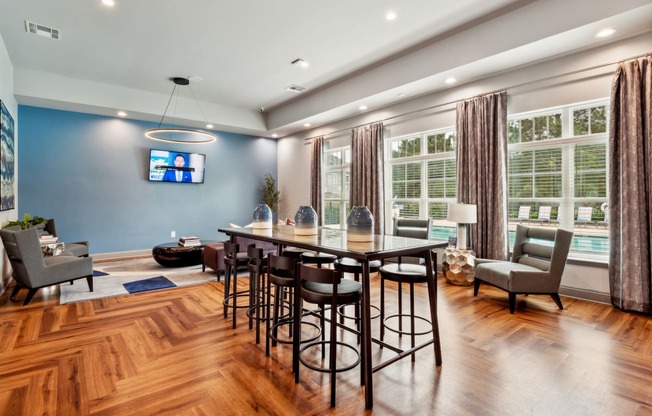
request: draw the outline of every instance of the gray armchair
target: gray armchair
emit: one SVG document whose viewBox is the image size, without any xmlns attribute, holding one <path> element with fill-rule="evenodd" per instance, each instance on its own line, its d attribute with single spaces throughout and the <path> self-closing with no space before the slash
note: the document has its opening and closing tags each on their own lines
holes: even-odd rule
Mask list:
<svg viewBox="0 0 652 416">
<path fill-rule="evenodd" d="M 511 261 L 501 261 L 482 259 L 476 259 L 476 264 L 474 286 L 474 296 L 477 296 L 479 288 L 483 281 L 508 292 L 510 314 L 514 314 L 516 294 L 546 294 L 550 295 L 559 308 L 564 309 L 558 293 L 561 280 L 569 251 L 573 233 L 562 229 L 554 228 L 538 228 L 519 225 L 517 227 L 514 246 Z"/>
<path fill-rule="evenodd" d="M 79 257 L 88 257 L 89 253 L 88 241 L 80 241 L 78 242 L 64 242 L 65 246 L 64 250 L 63 255 L 67 255 Z M 58 237 L 56 228 L 55 219 L 49 219 L 43 228 L 43 232 L 54 236 Z"/>
<path fill-rule="evenodd" d="M 16 230 L 0 229 L 0 235 L 12 267 L 16 285 L 10 297 L 13 301 L 21 288 L 28 288 L 28 293 L 22 305 L 27 305 L 35 294 L 40 288 L 64 282 L 71 281 L 82 278 L 86 278 L 91 292 L 93 291 L 93 284 L 92 277 L 93 271 L 92 258 L 88 257 L 62 256 L 43 257 L 37 231 L 34 227 L 26 230 Z"/>
</svg>

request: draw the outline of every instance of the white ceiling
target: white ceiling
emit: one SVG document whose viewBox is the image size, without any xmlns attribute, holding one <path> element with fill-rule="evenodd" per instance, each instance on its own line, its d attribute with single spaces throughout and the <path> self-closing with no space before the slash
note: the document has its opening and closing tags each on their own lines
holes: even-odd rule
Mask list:
<svg viewBox="0 0 652 416">
<path fill-rule="evenodd" d="M 14 67 L 14 90 L 18 103 L 107 115 L 123 109 L 132 118 L 159 122 L 172 90 L 171 76 L 198 76 L 204 80 L 190 84 L 202 107 L 199 111 L 188 87 L 182 87 L 175 114 L 179 122 L 199 128 L 209 120 L 216 129 L 271 137 L 273 132 L 282 137 L 303 129 L 303 123 L 324 124 L 359 113 L 359 105 L 366 104 L 370 111 L 414 96 L 450 87 L 442 81 L 452 75 L 462 84 L 512 68 L 612 42 L 652 30 L 652 1 L 639 0 L 408 0 L 334 0 L 318 2 L 309 0 L 242 1 L 212 0 L 116 0 L 115 8 L 104 7 L 100 0 L 3 0 L 0 4 L 0 31 Z M 25 20 L 61 30 L 61 40 L 52 40 L 25 32 Z M 595 39 L 596 31 L 610 26 L 618 31 L 609 39 Z M 306 87 L 306 91 L 299 94 L 284 90 L 293 83 Z M 289 63 L 299 57 L 311 64 L 303 70 Z M 398 15 L 392 22 L 384 18 L 390 9 Z"/>
</svg>

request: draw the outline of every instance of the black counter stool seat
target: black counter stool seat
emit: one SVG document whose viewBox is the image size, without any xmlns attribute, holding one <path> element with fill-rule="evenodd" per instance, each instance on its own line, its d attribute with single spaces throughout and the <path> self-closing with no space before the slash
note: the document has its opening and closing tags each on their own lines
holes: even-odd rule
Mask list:
<svg viewBox="0 0 652 416">
<path fill-rule="evenodd" d="M 238 298 L 245 295 L 250 295 L 250 290 L 244 290 L 238 291 L 237 286 L 237 279 L 238 269 L 247 267 L 250 260 L 247 253 L 239 253 L 239 244 L 233 243 L 224 243 L 225 284 L 224 291 L 225 291 L 223 303 L 224 307 L 224 317 L 228 319 L 228 309 L 230 305 L 232 309 L 232 327 L 236 329 L 236 308 L 249 308 L 251 304 L 242 305 L 238 305 Z"/>
<path fill-rule="evenodd" d="M 260 322 L 267 319 L 265 304 L 265 285 L 263 281 L 265 278 L 265 273 L 267 265 L 267 258 L 264 254 L 263 249 L 252 245 L 248 247 L 247 254 L 250 260 L 247 266 L 249 272 L 250 284 L 250 306 L 247 311 L 247 315 L 249 319 L 250 325 L 249 329 L 252 329 L 252 322 L 255 321 L 256 329 L 256 344 L 260 344 Z"/>
<path fill-rule="evenodd" d="M 431 321 L 424 317 L 415 315 L 414 284 L 424 283 L 428 283 L 427 271 L 424 265 L 400 263 L 393 263 L 385 265 L 380 268 L 381 286 L 381 299 L 380 316 L 381 320 L 380 331 L 380 340 L 383 341 L 386 329 L 400 335 L 410 335 L 411 341 L 411 347 L 415 348 L 415 336 L 420 335 L 424 335 L 432 332 L 431 328 L 427 330 L 417 332 L 415 328 L 415 320 L 419 320 L 426 323 L 430 326 L 432 325 Z M 385 280 L 392 281 L 398 283 L 397 289 L 398 295 L 398 313 L 387 316 L 385 316 Z M 408 284 L 410 289 L 410 309 L 409 314 L 403 313 L 402 300 L 402 284 Z M 434 293 L 429 293 L 430 310 L 431 316 L 435 316 L 435 311 L 433 310 L 436 306 L 432 300 L 435 296 Z M 402 322 L 404 317 L 409 317 L 410 321 L 410 330 L 403 330 Z M 392 319 L 398 319 L 398 328 L 392 327 L 388 325 L 388 321 Z M 416 356 L 412 353 L 412 362 Z M 431 287 L 435 285 L 429 285 L 429 292 Z"/>
<path fill-rule="evenodd" d="M 316 264 L 318 268 L 322 268 L 322 265 L 327 264 L 332 264 L 339 258 L 335 255 L 327 253 L 307 251 L 301 254 L 301 262 L 304 264 Z"/>
<path fill-rule="evenodd" d="M 291 246 L 289 246 L 284 248 L 282 252 L 282 256 L 295 258 L 298 261 L 302 260 L 300 255 L 310 250 L 308 250 Z"/>
<path fill-rule="evenodd" d="M 350 370 L 356 367 L 361 361 L 361 355 L 354 346 L 337 340 L 338 325 L 336 318 L 336 310 L 339 305 L 355 303 L 359 309 L 362 296 L 362 285 L 358 282 L 348 279 L 342 279 L 342 272 L 331 269 L 322 269 L 301 265 L 300 270 L 301 285 L 299 302 L 307 302 L 319 305 L 323 316 L 326 312 L 326 306 L 330 306 L 330 339 L 308 342 L 300 348 L 298 356 L 293 358 L 314 371 L 329 373 L 331 386 L 331 407 L 335 407 L 336 399 L 336 373 Z M 326 346 L 329 350 L 328 367 L 316 366 L 306 357 L 308 350 L 320 346 L 323 358 Z M 354 351 L 356 358 L 353 363 L 337 368 L 337 352 L 338 346 Z M 296 362 L 295 383 L 299 382 L 299 366 Z M 302 315 L 295 316 L 295 325 L 301 325 Z M 298 347 L 297 343 L 301 343 L 301 334 L 294 341 L 295 352 Z M 361 385 L 362 383 L 362 371 L 361 373 Z"/>
<path fill-rule="evenodd" d="M 278 256 L 269 254 L 267 261 L 266 309 L 265 316 L 270 318 L 266 320 L 266 355 L 270 356 L 270 344 L 275 347 L 277 343 L 288 344 L 293 344 L 292 338 L 294 321 L 293 308 L 294 291 L 299 280 L 295 278 L 297 271 L 298 260 L 292 257 Z M 303 323 L 317 329 L 317 335 L 309 338 L 305 342 L 318 339 L 321 334 L 321 330 L 319 326 L 313 323 L 305 322 Z M 289 332 L 288 338 L 280 338 L 277 331 L 283 326 L 288 326 Z M 272 303 L 272 284 L 274 289 L 273 311 L 271 311 Z M 289 312 L 282 314 L 281 308 L 287 307 Z M 286 298 L 286 291 L 290 292 Z"/>
</svg>

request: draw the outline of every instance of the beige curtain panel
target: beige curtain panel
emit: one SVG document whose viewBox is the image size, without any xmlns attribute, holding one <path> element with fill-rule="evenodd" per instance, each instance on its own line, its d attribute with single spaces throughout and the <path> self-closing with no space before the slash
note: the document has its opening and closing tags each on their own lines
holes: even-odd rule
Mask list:
<svg viewBox="0 0 652 416">
<path fill-rule="evenodd" d="M 609 147 L 609 178 L 610 182 L 609 199 L 610 237 L 609 273 L 611 298 L 612 304 L 619 309 L 647 313 L 652 313 L 651 273 L 652 269 L 652 244 L 651 240 L 652 226 L 652 53 L 644 57 L 620 63 L 614 74 L 611 97 Z"/>
<path fill-rule="evenodd" d="M 351 153 L 350 202 L 352 206 L 367 206 L 374 217 L 374 234 L 384 234 L 384 161 L 383 122 L 375 122 L 366 125 L 353 128 L 352 132 Z"/>
<path fill-rule="evenodd" d="M 319 226 L 323 225 L 322 198 L 322 169 L 324 136 L 313 139 L 312 144 L 310 189 L 311 197 L 310 201 L 311 205 L 318 215 L 318 224 Z"/>
<path fill-rule="evenodd" d="M 507 129 L 506 93 L 504 91 L 476 97 L 457 103 L 456 114 L 456 154 L 457 198 L 460 203 L 477 204 L 477 223 L 470 226 L 471 234 L 469 247 L 473 249 L 478 257 L 504 260 L 508 257 L 507 202 Z"/>
</svg>

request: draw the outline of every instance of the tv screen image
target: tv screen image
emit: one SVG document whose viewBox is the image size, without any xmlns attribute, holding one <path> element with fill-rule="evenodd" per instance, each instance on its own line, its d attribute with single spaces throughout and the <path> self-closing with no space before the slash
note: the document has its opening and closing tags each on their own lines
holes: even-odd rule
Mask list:
<svg viewBox="0 0 652 416">
<path fill-rule="evenodd" d="M 199 183 L 204 183 L 205 161 L 205 155 L 201 154 L 173 151 L 150 149 L 149 168 L 149 173 L 148 177 L 149 181 L 160 182 Z"/>
</svg>

